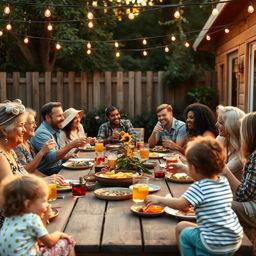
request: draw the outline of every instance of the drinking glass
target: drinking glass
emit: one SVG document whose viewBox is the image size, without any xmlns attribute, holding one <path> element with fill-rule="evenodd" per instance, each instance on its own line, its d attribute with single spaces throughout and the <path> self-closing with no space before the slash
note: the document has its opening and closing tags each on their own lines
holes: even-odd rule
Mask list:
<svg viewBox="0 0 256 256">
<path fill-rule="evenodd" d="M 149 159 L 149 148 L 148 147 L 144 147 L 140 149 L 140 157 L 143 159 Z"/>
<path fill-rule="evenodd" d="M 144 147 L 144 141 L 136 141 L 136 149 L 139 150 L 143 147 Z"/>
<path fill-rule="evenodd" d="M 165 168 L 162 168 L 158 166 L 157 165 L 154 169 L 154 175 L 155 179 L 160 180 L 161 180 L 165 178 Z"/>
<path fill-rule="evenodd" d="M 174 163 L 178 163 L 179 159 L 179 155 L 177 154 L 168 154 L 165 159 L 166 159 L 166 169 L 167 171 L 176 172 L 174 168 L 172 167 L 174 166 L 169 166 Z"/>
<path fill-rule="evenodd" d="M 48 184 L 49 193 L 48 198 L 49 201 L 53 201 L 57 199 L 57 184 L 49 183 L 51 184 Z"/>
<path fill-rule="evenodd" d="M 133 201 L 136 203 L 143 203 L 145 198 L 149 193 L 149 187 L 148 182 L 149 184 L 149 178 L 147 177 L 133 177 L 133 184 L 132 193 Z"/>
<path fill-rule="evenodd" d="M 84 180 L 84 179 L 79 178 L 81 179 L 78 181 L 73 181 L 71 185 L 72 187 L 72 196 L 76 198 L 84 197 L 86 193 L 86 184 Z"/>
<path fill-rule="evenodd" d="M 161 138 L 162 142 L 170 140 L 170 137 L 166 135 L 162 135 Z"/>
<path fill-rule="evenodd" d="M 101 140 L 97 140 L 97 142 L 95 144 L 95 151 L 98 152 L 103 152 L 104 151 L 104 147 L 103 140 L 99 139 Z"/>
<path fill-rule="evenodd" d="M 111 152 L 108 156 L 108 164 L 107 164 L 109 168 L 114 168 L 115 167 L 115 163 L 117 158 L 116 154 L 112 153 Z"/>
</svg>

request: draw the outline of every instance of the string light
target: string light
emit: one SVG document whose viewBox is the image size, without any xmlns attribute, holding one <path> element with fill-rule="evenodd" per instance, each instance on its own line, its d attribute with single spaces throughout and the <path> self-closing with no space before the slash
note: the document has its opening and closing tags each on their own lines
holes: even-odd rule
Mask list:
<svg viewBox="0 0 256 256">
<path fill-rule="evenodd" d="M 176 41 L 176 37 L 173 35 L 172 34 L 171 39 L 173 42 Z"/>
<path fill-rule="evenodd" d="M 60 50 L 61 48 L 61 44 L 58 42 L 57 41 L 55 48 L 57 49 L 55 50 Z"/>
<path fill-rule="evenodd" d="M 143 45 L 147 45 L 147 40 L 145 39 L 143 39 L 142 43 Z"/>
<path fill-rule="evenodd" d="M 120 56 L 120 52 L 118 52 L 120 51 L 116 52 L 116 57 L 119 58 Z"/>
<path fill-rule="evenodd" d="M 27 37 L 25 37 L 23 41 L 24 41 L 25 44 L 28 44 L 29 42 L 29 38 Z"/>
<path fill-rule="evenodd" d="M 190 45 L 189 42 L 186 41 L 184 44 L 184 45 L 187 49 Z"/>
<path fill-rule="evenodd" d="M 88 24 L 89 29 L 90 28 L 94 28 L 92 27 L 94 26 L 92 21 L 91 20 Z"/>
<path fill-rule="evenodd" d="M 87 15 L 87 18 L 90 20 L 92 20 L 94 17 L 93 13 L 90 11 L 89 11 Z"/>
<path fill-rule="evenodd" d="M 253 13 L 254 12 L 254 8 L 252 4 L 252 1 L 249 1 L 248 10 L 247 8 L 248 13 Z"/>
<path fill-rule="evenodd" d="M 53 29 L 53 26 L 50 22 L 47 26 L 47 30 L 50 31 L 54 30 Z"/>
<path fill-rule="evenodd" d="M 12 30 L 12 26 L 9 22 L 6 26 L 6 28 L 8 31 Z"/>
<path fill-rule="evenodd" d="M 211 36 L 209 35 L 207 35 L 206 38 L 207 41 L 210 41 L 211 40 Z"/>
<path fill-rule="evenodd" d="M 114 45 L 117 49 L 119 47 L 119 43 L 116 41 L 114 44 Z"/>
<path fill-rule="evenodd" d="M 170 51 L 168 47 L 166 46 L 164 49 L 165 52 L 168 53 Z"/>
<path fill-rule="evenodd" d="M 231 31 L 227 28 L 224 30 L 226 34 L 227 34 Z"/>
<path fill-rule="evenodd" d="M 7 5 L 4 9 L 4 13 L 8 15 L 9 13 L 10 15 L 10 7 L 8 6 Z"/>
<path fill-rule="evenodd" d="M 91 43 L 89 41 L 87 44 L 87 48 L 90 49 L 91 49 Z"/>
<path fill-rule="evenodd" d="M 44 12 L 44 16 L 48 18 L 51 16 L 51 12 L 49 8 L 47 8 Z"/>
<path fill-rule="evenodd" d="M 212 14 L 212 15 L 217 16 L 219 13 L 218 9 L 215 7 L 214 9 L 213 7 Z"/>
<path fill-rule="evenodd" d="M 143 56 L 147 56 L 148 54 L 146 50 L 143 51 Z"/>
<path fill-rule="evenodd" d="M 3 36 L 3 30 L 0 30 L 0 37 Z"/>
<path fill-rule="evenodd" d="M 181 16 L 180 11 L 178 10 L 176 10 L 174 14 L 174 18 L 179 19 Z"/>
<path fill-rule="evenodd" d="M 91 53 L 91 49 L 87 49 L 87 54 L 90 55 Z"/>
<path fill-rule="evenodd" d="M 135 16 L 131 11 L 128 15 L 128 17 L 130 20 L 134 20 Z"/>
</svg>

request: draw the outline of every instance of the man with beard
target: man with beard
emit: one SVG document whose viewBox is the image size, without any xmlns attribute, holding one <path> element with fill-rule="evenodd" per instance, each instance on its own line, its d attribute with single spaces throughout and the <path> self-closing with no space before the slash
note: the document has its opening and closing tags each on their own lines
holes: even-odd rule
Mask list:
<svg viewBox="0 0 256 256">
<path fill-rule="evenodd" d="M 78 139 L 73 141 L 65 146 L 61 148 L 60 145 L 60 129 L 62 128 L 62 124 L 64 120 L 62 105 L 60 102 L 49 102 L 44 105 L 41 109 L 41 113 L 44 120 L 35 132 L 35 136 L 31 138 L 31 143 L 37 154 L 47 140 L 51 139 L 55 139 L 56 145 L 54 149 L 45 154 L 40 163 L 38 167 L 39 170 L 46 175 L 50 175 L 58 173 L 62 167 L 62 161 L 66 160 L 72 156 L 72 154 L 66 154 L 73 148 L 77 148 L 86 144 L 86 139 L 84 138 Z"/>
<path fill-rule="evenodd" d="M 154 128 L 152 133 L 148 141 L 149 145 L 149 147 L 153 147 L 157 144 L 163 145 L 163 146 L 176 151 L 180 151 L 180 149 L 184 146 L 185 142 L 186 132 L 186 127 L 185 123 L 181 121 L 174 118 L 173 115 L 173 110 L 171 105 L 167 104 L 162 104 L 157 107 L 156 112 L 157 114 L 158 122 Z"/>
<path fill-rule="evenodd" d="M 134 129 L 130 121 L 131 120 L 127 120 L 121 119 L 120 113 L 117 107 L 113 106 L 108 106 L 105 110 L 106 117 L 108 121 L 108 122 L 103 123 L 100 127 L 98 132 L 97 139 L 103 139 L 104 144 L 112 143 L 110 144 L 118 143 L 119 141 L 120 136 L 120 132 L 123 131 L 126 133 L 128 133 L 132 136 L 134 140 L 136 140 L 137 134 Z"/>
</svg>

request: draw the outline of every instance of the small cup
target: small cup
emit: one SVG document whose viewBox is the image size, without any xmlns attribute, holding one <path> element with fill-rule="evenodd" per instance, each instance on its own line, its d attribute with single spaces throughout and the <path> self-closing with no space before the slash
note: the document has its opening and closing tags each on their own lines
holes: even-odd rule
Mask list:
<svg viewBox="0 0 256 256">
<path fill-rule="evenodd" d="M 133 177 L 133 186 L 132 193 L 133 201 L 136 203 L 143 203 L 145 198 L 149 193 L 149 187 L 148 182 L 149 184 L 149 178 L 147 177 Z"/>
<path fill-rule="evenodd" d="M 86 184 L 84 180 L 80 179 L 79 181 L 75 181 L 71 184 L 72 188 L 72 196 L 76 198 L 84 197 L 86 193 Z"/>
<path fill-rule="evenodd" d="M 165 171 L 166 173 L 165 168 L 162 168 L 158 166 L 154 168 L 154 175 L 155 179 L 160 180 L 161 180 L 165 178 Z"/>
<path fill-rule="evenodd" d="M 168 154 L 165 159 L 166 159 L 166 167 L 167 171 L 176 172 L 174 168 L 171 166 L 170 165 L 174 163 L 178 163 L 179 159 L 179 156 L 176 154 Z"/>
<path fill-rule="evenodd" d="M 49 201 L 53 201 L 57 199 L 57 184 L 55 184 L 51 183 L 53 184 L 48 184 L 49 194 L 48 199 Z"/>
<path fill-rule="evenodd" d="M 96 141 L 98 142 L 95 143 L 95 151 L 98 152 L 104 152 L 104 145 L 103 140 L 100 139 Z"/>
<path fill-rule="evenodd" d="M 143 159 L 149 159 L 149 148 L 148 147 L 144 147 L 140 149 L 140 157 Z"/>
</svg>

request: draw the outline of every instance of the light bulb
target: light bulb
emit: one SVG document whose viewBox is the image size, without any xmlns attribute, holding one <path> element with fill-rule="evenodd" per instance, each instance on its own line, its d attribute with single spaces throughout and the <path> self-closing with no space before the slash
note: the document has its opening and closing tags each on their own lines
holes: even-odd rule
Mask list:
<svg viewBox="0 0 256 256">
<path fill-rule="evenodd" d="M 50 22 L 47 26 L 47 30 L 50 31 L 54 30 L 53 29 L 52 23 L 51 25 Z"/>
<path fill-rule="evenodd" d="M 172 34 L 171 39 L 172 41 L 176 41 L 176 37 L 173 35 Z"/>
<path fill-rule="evenodd" d="M 90 20 L 92 20 L 94 17 L 93 13 L 90 11 L 89 11 L 87 15 L 87 18 Z"/>
<path fill-rule="evenodd" d="M 184 45 L 187 49 L 190 45 L 189 42 L 186 41 Z"/>
<path fill-rule="evenodd" d="M 128 16 L 129 19 L 132 20 L 135 18 L 134 14 L 133 13 L 129 13 Z"/>
<path fill-rule="evenodd" d="M 57 50 L 60 50 L 61 48 L 61 44 L 58 42 L 57 42 L 55 47 L 56 47 Z"/>
<path fill-rule="evenodd" d="M 225 31 L 225 33 L 229 33 L 231 31 L 227 28 L 223 31 Z"/>
<path fill-rule="evenodd" d="M 215 7 L 212 11 L 212 15 L 217 16 L 219 13 L 218 9 L 216 8 Z"/>
<path fill-rule="evenodd" d="M 87 51 L 88 56 L 89 55 L 91 54 L 91 50 L 89 48 Z"/>
<path fill-rule="evenodd" d="M 248 13 L 253 13 L 254 12 L 254 8 L 252 4 L 249 5 L 247 11 L 248 9 Z"/>
<path fill-rule="evenodd" d="M 179 19 L 181 15 L 179 10 L 176 10 L 174 14 L 174 18 Z"/>
<path fill-rule="evenodd" d="M 166 53 L 169 52 L 169 48 L 166 46 L 164 49 L 164 50 Z"/>
<path fill-rule="evenodd" d="M 6 14 L 10 14 L 10 7 L 8 6 L 7 5 L 4 9 L 4 13 Z"/>
<path fill-rule="evenodd" d="M 114 42 L 116 43 L 114 44 L 117 49 L 119 47 L 119 43 L 118 42 Z"/>
<path fill-rule="evenodd" d="M 142 43 L 143 45 L 147 45 L 147 40 L 145 39 L 143 39 Z"/>
<path fill-rule="evenodd" d="M 210 41 L 211 40 L 211 36 L 209 35 L 207 35 L 206 38 L 206 40 Z"/>
<path fill-rule="evenodd" d="M 29 38 L 27 37 L 25 37 L 23 41 L 24 41 L 25 44 L 28 44 L 29 42 Z"/>
<path fill-rule="evenodd" d="M 48 18 L 51 16 L 51 12 L 50 9 L 47 8 L 44 13 L 44 16 Z"/>
<path fill-rule="evenodd" d="M 116 52 L 116 57 L 119 58 L 120 56 L 120 52 Z"/>
<path fill-rule="evenodd" d="M 89 41 L 87 44 L 87 48 L 90 49 L 91 47 L 91 43 Z"/>
<path fill-rule="evenodd" d="M 0 37 L 3 36 L 3 32 L 4 31 L 0 30 Z"/>
<path fill-rule="evenodd" d="M 147 56 L 147 51 L 145 49 L 143 52 L 143 56 Z"/>
<path fill-rule="evenodd" d="M 89 28 L 93 28 L 94 24 L 93 26 L 93 22 L 90 21 L 88 24 L 88 26 Z"/>
<path fill-rule="evenodd" d="M 6 25 L 6 29 L 10 31 L 11 29 L 12 31 L 12 25 L 10 23 Z"/>
<path fill-rule="evenodd" d="M 94 7 L 97 7 L 98 5 L 97 1 L 93 1 L 92 4 Z"/>
<path fill-rule="evenodd" d="M 122 16 L 118 16 L 118 21 L 121 22 L 122 20 Z"/>
</svg>

